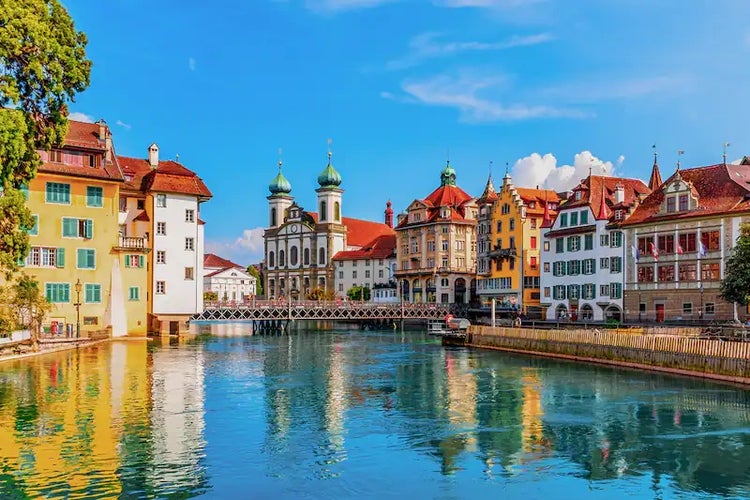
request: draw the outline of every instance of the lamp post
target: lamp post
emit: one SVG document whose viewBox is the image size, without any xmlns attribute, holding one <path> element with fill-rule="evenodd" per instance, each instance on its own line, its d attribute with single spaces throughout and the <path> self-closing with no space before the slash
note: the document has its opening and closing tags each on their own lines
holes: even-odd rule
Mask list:
<svg viewBox="0 0 750 500">
<path fill-rule="evenodd" d="M 82 285 L 79 278 L 76 283 L 74 287 L 77 295 L 76 302 L 74 305 L 76 309 L 76 338 L 80 338 L 80 305 L 81 307 L 80 294 L 82 289 Z"/>
<path fill-rule="evenodd" d="M 704 288 L 702 282 L 701 282 L 699 286 L 700 296 L 699 320 L 702 321 L 703 319 L 704 314 L 703 309 L 704 308 L 703 297 Z"/>
</svg>

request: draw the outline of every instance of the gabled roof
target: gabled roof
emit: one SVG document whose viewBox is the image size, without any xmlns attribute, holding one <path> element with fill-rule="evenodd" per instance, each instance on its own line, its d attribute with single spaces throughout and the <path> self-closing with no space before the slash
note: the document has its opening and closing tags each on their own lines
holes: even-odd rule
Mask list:
<svg viewBox="0 0 750 500">
<path fill-rule="evenodd" d="M 458 187 L 451 184 L 444 184 L 439 187 L 422 200 L 417 199 L 412 202 L 411 206 L 415 203 L 421 203 L 425 205 L 427 210 L 427 215 L 426 219 L 418 222 L 409 222 L 408 217 L 402 220 L 397 226 L 398 229 L 412 225 L 418 225 L 441 220 L 441 208 L 446 207 L 450 208 L 450 217 L 444 220 L 454 222 L 468 222 L 475 223 L 473 219 L 469 220 L 465 218 L 466 214 L 466 205 L 476 200 Z"/>
<path fill-rule="evenodd" d="M 613 216 L 609 211 L 615 204 L 614 195 L 617 185 L 621 184 L 624 190 L 624 200 L 620 207 L 626 208 L 633 206 L 639 196 L 649 195 L 650 189 L 641 180 L 606 176 L 590 175 L 574 188 L 567 200 L 559 207 L 560 211 L 577 208 L 589 207 L 597 220 L 609 219 Z M 581 192 L 581 198 L 576 200 L 576 192 Z M 602 210 L 603 201 L 607 210 Z"/>
<path fill-rule="evenodd" d="M 554 190 L 550 190 L 527 188 L 517 187 L 516 191 L 523 201 L 526 208 L 527 215 L 544 215 L 547 205 L 552 203 L 559 205 L 561 201 L 560 197 Z M 550 209 L 550 214 L 551 218 L 554 218 L 557 209 Z M 529 206 L 532 202 L 536 205 L 533 207 Z"/>
<path fill-rule="evenodd" d="M 385 259 L 391 257 L 395 257 L 396 243 L 396 237 L 394 233 L 387 235 L 380 235 L 368 243 L 358 250 L 342 251 L 335 254 L 332 260 L 353 260 L 376 259 Z"/>
<path fill-rule="evenodd" d="M 204 198 L 210 198 L 212 194 L 199 176 L 179 163 L 171 160 L 159 161 L 159 166 L 153 169 L 146 159 L 119 156 L 118 159 L 127 180 L 126 187 L 137 190 L 195 195 Z"/>
<path fill-rule="evenodd" d="M 663 183 L 662 188 L 651 193 L 624 222 L 624 226 L 642 223 L 681 219 L 750 211 L 750 165 L 717 164 L 708 166 L 679 170 Z M 698 207 L 691 210 L 666 214 L 661 214 L 660 209 L 665 197 L 664 191 L 672 182 L 678 174 L 683 180 L 691 185 L 693 194 L 698 198 Z"/>
<path fill-rule="evenodd" d="M 204 254 L 204 260 L 203 264 L 204 268 L 220 268 L 218 269 L 235 268 L 244 269 L 244 267 L 229 260 L 223 258 L 211 253 Z"/>
<path fill-rule="evenodd" d="M 210 273 L 205 275 L 204 277 L 213 277 L 219 275 L 228 271 L 232 271 L 237 272 L 241 274 L 243 278 L 252 278 L 253 276 L 249 273 L 246 272 L 243 268 L 235 266 L 231 266 L 219 269 L 218 269 Z"/>
<path fill-rule="evenodd" d="M 70 120 L 62 151 L 69 154 L 86 150 L 92 154 L 100 157 L 102 166 L 94 167 L 67 164 L 45 161 L 37 169 L 42 172 L 113 181 L 123 181 L 124 177 L 115 158 L 107 163 L 105 154 L 106 148 L 106 139 L 99 137 L 100 125 L 95 123 L 88 123 Z M 109 130 L 104 124 L 105 134 L 109 134 Z M 47 157 L 45 151 L 44 153 L 43 159 Z"/>
</svg>

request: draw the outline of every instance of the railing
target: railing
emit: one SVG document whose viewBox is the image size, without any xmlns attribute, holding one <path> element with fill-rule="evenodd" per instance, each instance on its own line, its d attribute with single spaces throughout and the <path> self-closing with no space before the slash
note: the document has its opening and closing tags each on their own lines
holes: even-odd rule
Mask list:
<svg viewBox="0 0 750 500">
<path fill-rule="evenodd" d="M 118 247 L 122 248 L 131 249 L 141 249 L 141 250 L 149 248 L 148 245 L 148 239 L 144 237 L 130 237 L 120 236 L 119 238 Z"/>
</svg>

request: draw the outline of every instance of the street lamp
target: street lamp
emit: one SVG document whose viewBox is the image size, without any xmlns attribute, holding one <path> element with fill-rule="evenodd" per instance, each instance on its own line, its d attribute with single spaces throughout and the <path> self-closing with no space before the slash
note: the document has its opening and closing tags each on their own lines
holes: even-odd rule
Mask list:
<svg viewBox="0 0 750 500">
<path fill-rule="evenodd" d="M 76 338 L 80 338 L 80 305 L 81 307 L 80 294 L 82 289 L 82 285 L 79 278 L 76 283 L 74 287 L 77 295 L 76 302 L 74 305 L 76 309 Z"/>
<path fill-rule="evenodd" d="M 700 295 L 700 303 L 699 316 L 699 320 L 703 320 L 704 313 L 703 312 L 704 305 L 703 300 L 703 296 L 704 288 L 702 282 L 701 282 L 699 287 Z"/>
</svg>

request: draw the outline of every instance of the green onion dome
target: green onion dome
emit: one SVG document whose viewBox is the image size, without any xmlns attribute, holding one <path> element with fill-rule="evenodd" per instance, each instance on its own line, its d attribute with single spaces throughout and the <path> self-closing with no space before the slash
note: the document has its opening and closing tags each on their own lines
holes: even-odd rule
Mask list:
<svg viewBox="0 0 750 500">
<path fill-rule="evenodd" d="M 340 175 L 333 167 L 331 163 L 331 154 L 329 151 L 328 156 L 328 163 L 325 169 L 321 173 L 318 177 L 317 181 L 321 187 L 338 187 L 342 183 L 342 179 Z"/>
<path fill-rule="evenodd" d="M 450 162 L 449 160 L 444 168 L 441 172 L 441 186 L 450 185 L 456 186 L 456 173 L 454 169 L 450 166 Z"/>
<path fill-rule="evenodd" d="M 271 182 L 269 185 L 269 191 L 273 194 L 288 194 L 292 191 L 292 187 L 290 183 L 284 176 L 281 169 L 282 163 L 280 160 L 279 165 L 279 171 L 277 175 Z"/>
</svg>

